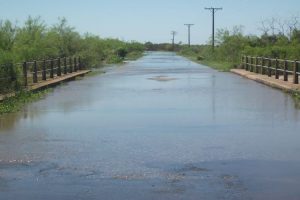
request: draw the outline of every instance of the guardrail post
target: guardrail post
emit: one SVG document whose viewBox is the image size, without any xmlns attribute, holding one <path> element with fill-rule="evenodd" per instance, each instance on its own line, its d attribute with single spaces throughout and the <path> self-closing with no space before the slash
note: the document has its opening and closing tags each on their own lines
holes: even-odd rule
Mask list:
<svg viewBox="0 0 300 200">
<path fill-rule="evenodd" d="M 241 69 L 244 69 L 244 56 L 241 56 L 241 66 L 240 64 Z"/>
<path fill-rule="evenodd" d="M 293 70 L 293 83 L 295 84 L 299 84 L 299 76 L 298 75 L 299 67 L 298 63 L 299 64 L 297 60 L 294 61 Z"/>
<path fill-rule="evenodd" d="M 77 60 L 75 56 L 74 58 L 74 70 L 76 73 L 77 69 Z"/>
<path fill-rule="evenodd" d="M 288 68 L 288 64 L 287 60 L 284 60 L 284 81 L 288 81 L 288 71 L 287 73 Z"/>
<path fill-rule="evenodd" d="M 13 63 L 10 63 L 7 65 L 8 67 L 10 79 L 10 81 L 13 81 L 11 82 L 16 81 L 17 78 L 13 68 L 14 68 L 13 65 Z"/>
<path fill-rule="evenodd" d="M 265 61 L 264 57 L 260 58 L 262 59 L 261 62 L 261 71 L 260 71 L 263 76 L 264 74 L 264 59 Z"/>
<path fill-rule="evenodd" d="M 51 59 L 50 64 L 50 78 L 54 78 L 54 63 L 53 59 Z"/>
<path fill-rule="evenodd" d="M 37 77 L 37 61 L 34 61 L 33 68 L 33 83 L 37 83 L 38 82 Z"/>
<path fill-rule="evenodd" d="M 279 69 L 278 71 L 279 63 L 277 57 L 275 60 L 275 79 L 279 79 Z"/>
<path fill-rule="evenodd" d="M 64 57 L 64 74 L 67 74 L 67 59 L 68 58 Z"/>
<path fill-rule="evenodd" d="M 42 80 L 46 80 L 46 61 L 44 58 L 42 66 Z"/>
<path fill-rule="evenodd" d="M 73 58 L 69 57 L 69 72 L 72 73 L 73 72 L 72 59 Z"/>
<path fill-rule="evenodd" d="M 241 56 L 241 64 L 240 65 L 241 69 L 244 69 L 244 65 L 243 56 Z"/>
<path fill-rule="evenodd" d="M 258 57 L 256 57 L 255 60 L 255 73 L 258 73 Z"/>
<path fill-rule="evenodd" d="M 27 86 L 28 85 L 27 76 L 28 78 L 27 73 L 27 62 L 24 62 L 23 65 L 23 78 L 24 86 Z"/>
<path fill-rule="evenodd" d="M 271 60 L 269 57 L 268 62 L 268 77 L 271 77 L 272 76 L 271 65 Z"/>
<path fill-rule="evenodd" d="M 248 71 L 253 72 L 253 57 L 250 57 L 250 70 Z"/>
<path fill-rule="evenodd" d="M 251 57 L 251 64 L 252 68 L 251 66 L 251 72 L 255 72 L 255 65 L 254 61 L 255 61 L 254 57 Z"/>
<path fill-rule="evenodd" d="M 248 71 L 248 56 L 246 56 L 246 63 L 245 70 Z"/>
<path fill-rule="evenodd" d="M 58 64 L 57 72 L 57 76 L 61 76 L 61 61 L 59 56 L 58 61 L 57 65 Z"/>
<path fill-rule="evenodd" d="M 81 59 L 79 55 L 78 60 L 78 66 L 79 70 L 83 70 L 82 69 Z"/>
</svg>

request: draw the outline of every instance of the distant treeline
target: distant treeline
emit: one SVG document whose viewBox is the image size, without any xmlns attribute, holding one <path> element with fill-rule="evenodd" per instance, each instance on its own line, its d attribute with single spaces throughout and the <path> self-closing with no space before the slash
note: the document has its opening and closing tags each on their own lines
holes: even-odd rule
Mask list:
<svg viewBox="0 0 300 200">
<path fill-rule="evenodd" d="M 168 43 L 158 43 L 146 42 L 145 45 L 145 49 L 148 51 L 178 51 L 182 49 L 182 45 L 178 44 L 174 44 L 174 48 L 172 44 Z"/>
<path fill-rule="evenodd" d="M 114 63 L 120 61 L 129 54 L 137 51 L 141 52 L 145 49 L 142 44 L 135 42 L 124 42 L 117 39 L 103 39 L 98 36 L 88 34 L 82 35 L 75 30 L 75 28 L 70 26 L 65 18 L 59 19 L 58 23 L 51 26 L 46 25 L 44 21 L 39 17 L 34 18 L 29 17 L 23 25 L 19 26 L 8 20 L 3 21 L 0 20 L 0 64 L 12 62 L 15 63 L 24 61 L 71 56 L 81 56 L 90 65 L 96 65 L 104 61 L 110 63 Z"/>
<path fill-rule="evenodd" d="M 192 48 L 187 48 L 186 46 L 180 49 L 180 53 L 187 55 L 192 55 L 196 56 L 200 59 L 215 60 L 230 62 L 236 64 L 238 64 L 242 55 L 247 55 L 267 57 L 287 59 L 300 59 L 300 30 L 296 29 L 293 30 L 290 35 L 285 35 L 281 33 L 275 34 L 271 34 L 265 33 L 260 36 L 248 35 L 244 35 L 241 27 L 235 27 L 231 31 L 224 29 L 218 30 L 216 38 L 216 44 L 215 51 L 216 52 L 212 53 L 212 49 L 210 45 L 192 46 Z"/>
<path fill-rule="evenodd" d="M 237 26 L 231 29 L 233 30 L 223 29 L 217 30 L 215 41 L 216 44 L 214 53 L 212 54 L 211 41 L 204 45 L 192 45 L 190 48 L 186 45 L 180 45 L 176 44 L 174 48 L 179 54 L 199 60 L 213 61 L 229 63 L 229 66 L 233 67 L 239 64 L 242 55 L 246 55 L 268 57 L 285 59 L 300 60 L 300 17 L 294 16 L 287 20 L 278 19 L 272 18 L 261 22 L 261 26 L 257 29 L 261 31 L 261 36 L 251 35 L 244 35 L 242 26 Z M 146 49 L 153 50 L 172 50 L 172 44 L 153 44 L 149 42 L 146 45 Z"/>
</svg>

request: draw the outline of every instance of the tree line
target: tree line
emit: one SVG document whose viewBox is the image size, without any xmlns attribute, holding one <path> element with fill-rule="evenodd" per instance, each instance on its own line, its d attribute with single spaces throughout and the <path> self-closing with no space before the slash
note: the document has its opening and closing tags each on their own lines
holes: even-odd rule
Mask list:
<svg viewBox="0 0 300 200">
<path fill-rule="evenodd" d="M 260 31 L 261 35 L 252 35 L 244 34 L 244 26 L 236 26 L 231 29 L 217 29 L 215 42 L 216 46 L 214 52 L 212 52 L 211 43 L 211 39 L 207 44 L 201 45 L 192 45 L 190 48 L 186 45 L 175 45 L 174 50 L 183 55 L 199 60 L 223 62 L 224 63 L 229 63 L 227 68 L 231 68 L 240 64 L 242 54 L 243 55 L 247 55 L 267 57 L 296 60 L 294 59 L 300 60 L 300 16 L 293 16 L 287 20 L 281 19 L 271 18 L 262 21 L 257 29 Z M 146 43 L 146 48 L 152 50 L 172 50 L 172 46 L 169 44 L 154 44 L 150 43 Z"/>
<path fill-rule="evenodd" d="M 130 42 L 125 42 L 118 39 L 114 39 L 110 38 L 106 39 L 100 38 L 99 36 L 87 33 L 82 36 L 74 27 L 70 26 L 65 18 L 60 18 L 56 24 L 48 26 L 40 17 L 28 17 L 26 21 L 21 26 L 8 20 L 0 20 L 0 83 L 1 85 L 0 90 L 9 85 L 8 81 L 2 78 L 12 73 L 20 73 L 19 69 L 14 68 L 13 63 L 18 63 L 28 61 L 47 59 L 61 57 L 80 56 L 85 65 L 90 67 L 98 65 L 102 63 L 115 63 L 120 62 L 126 58 L 134 57 L 140 55 L 144 50 L 144 45 L 134 41 Z"/>
<path fill-rule="evenodd" d="M 57 23 L 49 27 L 40 17 L 29 17 L 21 27 L 8 20 L 0 20 L 0 63 L 18 62 L 50 58 L 72 56 L 81 56 L 87 60 L 85 61 L 92 65 L 104 61 L 109 63 L 113 63 L 119 61 L 131 53 L 137 51 L 143 51 L 143 45 L 137 42 L 126 42 L 115 39 L 103 39 L 98 36 L 87 33 L 83 35 L 76 31 L 74 27 L 70 26 L 65 18 L 59 19 Z"/>
<path fill-rule="evenodd" d="M 216 53 L 215 58 L 232 62 L 239 62 L 240 57 L 242 54 L 247 55 L 259 56 L 276 58 L 289 59 L 300 59 L 300 25 L 296 17 L 291 18 L 291 19 L 284 21 L 281 19 L 271 18 L 271 19 L 262 21 L 260 27 L 257 28 L 263 33 L 259 36 L 253 35 L 245 35 L 243 32 L 243 27 L 241 26 L 234 27 L 232 30 L 222 29 L 218 30 L 217 35 L 217 41 L 218 47 Z"/>
</svg>

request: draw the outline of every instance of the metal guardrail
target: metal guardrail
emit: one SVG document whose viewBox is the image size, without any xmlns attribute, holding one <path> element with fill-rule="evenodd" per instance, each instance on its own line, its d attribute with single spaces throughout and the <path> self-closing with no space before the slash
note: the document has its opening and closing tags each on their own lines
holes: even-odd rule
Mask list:
<svg viewBox="0 0 300 200">
<path fill-rule="evenodd" d="M 274 79 L 279 79 L 281 75 L 282 76 L 284 81 L 288 81 L 289 77 L 289 75 L 292 75 L 294 84 L 299 84 L 299 77 L 300 73 L 299 68 L 300 61 L 296 60 L 292 61 L 293 60 L 288 60 L 273 58 L 258 57 L 248 56 L 242 56 L 241 62 L 242 64 L 242 68 L 246 70 L 264 75 L 264 74 L 270 77 L 274 76 L 276 78 Z"/>
</svg>

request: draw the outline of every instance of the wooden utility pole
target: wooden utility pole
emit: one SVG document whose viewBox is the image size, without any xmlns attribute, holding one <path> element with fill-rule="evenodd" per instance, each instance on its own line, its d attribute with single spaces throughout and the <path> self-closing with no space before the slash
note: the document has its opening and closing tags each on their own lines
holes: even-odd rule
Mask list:
<svg viewBox="0 0 300 200">
<path fill-rule="evenodd" d="M 190 48 L 190 42 L 191 44 L 190 39 L 190 30 L 191 26 L 195 25 L 193 24 L 183 24 L 188 27 L 188 45 Z"/>
<path fill-rule="evenodd" d="M 175 35 L 178 33 L 175 31 L 171 31 L 172 39 L 172 46 L 173 52 L 175 49 Z"/>
<path fill-rule="evenodd" d="M 219 10 L 222 10 L 222 8 L 218 8 L 212 7 L 210 8 L 205 8 L 206 10 L 210 10 L 212 13 L 212 50 L 214 53 L 215 40 L 214 42 L 215 32 L 215 12 Z"/>
</svg>

